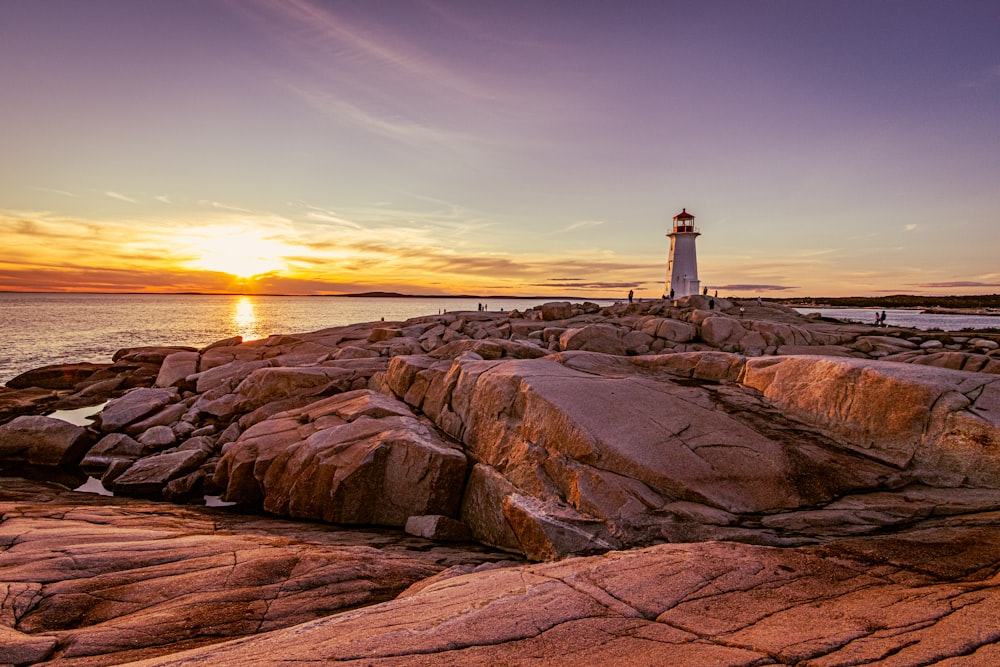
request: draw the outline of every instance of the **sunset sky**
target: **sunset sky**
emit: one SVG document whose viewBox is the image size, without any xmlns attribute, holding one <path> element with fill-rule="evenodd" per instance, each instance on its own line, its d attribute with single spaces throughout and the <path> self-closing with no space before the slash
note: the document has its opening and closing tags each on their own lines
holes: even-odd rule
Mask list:
<svg viewBox="0 0 1000 667">
<path fill-rule="evenodd" d="M 182 291 L 325 294 L 386 290 L 420 294 L 542 295 L 659 297 L 663 291 L 670 219 L 684 207 L 697 216 L 700 282 L 723 294 L 777 296 L 1000 293 L 1000 2 L 904 0 L 563 1 L 99 0 L 0 0 L 0 291 Z"/>
</svg>

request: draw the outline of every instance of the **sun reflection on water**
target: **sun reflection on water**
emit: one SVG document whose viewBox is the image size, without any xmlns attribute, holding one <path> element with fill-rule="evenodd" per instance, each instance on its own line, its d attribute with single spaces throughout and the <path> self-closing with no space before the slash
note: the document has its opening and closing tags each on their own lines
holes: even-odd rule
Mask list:
<svg viewBox="0 0 1000 667">
<path fill-rule="evenodd" d="M 253 302 L 248 296 L 244 296 L 235 302 L 232 319 L 234 328 L 236 334 L 242 336 L 244 340 L 251 340 L 257 338 L 257 319 Z"/>
</svg>

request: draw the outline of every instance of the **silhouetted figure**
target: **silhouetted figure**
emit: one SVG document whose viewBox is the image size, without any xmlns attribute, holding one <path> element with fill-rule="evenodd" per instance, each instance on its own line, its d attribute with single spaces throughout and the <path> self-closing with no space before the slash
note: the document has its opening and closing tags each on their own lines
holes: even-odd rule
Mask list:
<svg viewBox="0 0 1000 667">
<path fill-rule="evenodd" d="M 711 298 L 709 301 L 709 308 L 710 310 L 714 310 L 715 302 L 714 298 Z"/>
<path fill-rule="evenodd" d="M 630 304 L 633 303 L 633 298 L 634 292 L 633 290 L 629 290 L 628 297 L 628 301 Z"/>
</svg>

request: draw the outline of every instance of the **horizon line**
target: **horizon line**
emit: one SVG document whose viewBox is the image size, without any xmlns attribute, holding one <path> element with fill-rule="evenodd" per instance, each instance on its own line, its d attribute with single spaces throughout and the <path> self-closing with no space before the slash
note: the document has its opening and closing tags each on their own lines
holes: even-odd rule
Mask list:
<svg viewBox="0 0 1000 667">
<path fill-rule="evenodd" d="M 159 292 L 137 291 L 59 290 L 20 290 L 0 289 L 0 294 L 87 294 L 110 295 L 193 296 L 249 296 L 272 297 L 399 298 L 448 299 L 487 299 L 532 300 L 536 299 L 565 300 L 623 301 L 628 297 L 603 297 L 572 295 L 490 295 L 464 294 L 414 294 L 380 291 L 331 294 L 224 292 L 178 291 L 165 291 Z M 977 298 L 998 297 L 997 293 L 988 293 L 968 295 L 955 294 L 945 295 L 936 295 L 901 293 L 874 296 L 854 295 L 836 297 L 832 296 L 760 297 L 765 300 L 780 302 L 813 301 L 855 299 L 888 299 L 899 297 L 938 299 L 950 298 L 973 299 Z M 636 297 L 636 301 L 649 300 L 667 300 L 666 297 Z M 739 299 L 756 299 L 756 296 L 747 297 L 725 296 L 716 298 Z"/>
</svg>

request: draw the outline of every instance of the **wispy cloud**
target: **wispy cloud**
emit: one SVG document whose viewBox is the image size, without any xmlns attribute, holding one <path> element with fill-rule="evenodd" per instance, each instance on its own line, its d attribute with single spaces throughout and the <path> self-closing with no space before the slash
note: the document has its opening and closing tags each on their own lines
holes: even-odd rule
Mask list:
<svg viewBox="0 0 1000 667">
<path fill-rule="evenodd" d="M 808 258 L 821 257 L 838 253 L 843 249 L 841 248 L 824 248 L 822 249 L 803 249 L 796 252 L 796 257 Z"/>
<path fill-rule="evenodd" d="M 252 210 L 220 202 L 207 200 L 199 200 L 199 205 L 205 206 L 224 211 L 253 214 L 256 213 Z"/>
<path fill-rule="evenodd" d="M 503 35 L 489 25 L 488 20 L 478 16 L 473 4 L 459 3 L 453 6 L 447 6 L 428 0 L 424 0 L 421 4 L 445 21 L 479 41 L 496 43 L 506 47 L 522 49 L 527 47 L 534 49 L 547 48 L 551 45 L 536 41 L 530 41 L 523 39 L 523 31 L 515 37 Z M 460 13 L 463 8 L 472 10 L 464 14 Z"/>
<path fill-rule="evenodd" d="M 107 191 L 103 194 L 110 198 L 129 203 L 136 204 L 139 202 L 134 199 L 120 193 L 112 191 Z"/>
<path fill-rule="evenodd" d="M 760 284 L 725 284 L 723 285 L 711 286 L 712 289 L 727 290 L 738 292 L 752 292 L 775 291 L 782 291 L 792 289 L 798 289 L 797 286 L 774 285 Z"/>
<path fill-rule="evenodd" d="M 1000 287 L 1000 283 L 996 283 L 972 281 L 951 281 L 949 282 L 940 282 L 916 284 L 915 287 L 930 288 L 949 288 L 972 287 Z"/>
<path fill-rule="evenodd" d="M 273 35 L 298 45 L 308 44 L 342 60 L 364 60 L 472 98 L 496 102 L 498 96 L 491 87 L 415 47 L 405 39 L 405 35 L 397 35 L 364 28 L 354 24 L 328 7 L 306 0 L 282 0 L 278 2 L 258 2 L 257 6 L 273 19 L 264 21 Z M 282 29 L 291 24 L 291 34 L 275 34 Z M 248 3 L 233 3 L 234 8 L 245 10 Z"/>
<path fill-rule="evenodd" d="M 169 199 L 169 197 L 163 195 L 159 195 L 153 197 L 154 200 L 165 204 L 170 204 L 174 203 Z"/>
<path fill-rule="evenodd" d="M 907 232 L 911 232 L 915 231 L 918 227 L 918 225 L 916 224 L 911 223 L 909 224 L 904 225 L 903 229 Z"/>
<path fill-rule="evenodd" d="M 583 221 L 579 221 L 565 226 L 549 234 L 549 236 L 567 233 L 584 229 L 592 228 L 600 226 L 604 224 L 604 221 L 594 220 L 587 220 Z"/>
<path fill-rule="evenodd" d="M 451 145 L 457 142 L 466 142 L 476 140 L 474 136 L 421 124 L 407 118 L 393 117 L 368 110 L 344 100 L 340 95 L 315 89 L 309 90 L 302 85 L 285 82 L 286 88 L 298 96 L 314 108 L 334 119 L 380 136 L 412 145 L 431 143 Z"/>
<path fill-rule="evenodd" d="M 63 190 L 51 188 L 43 187 L 36 187 L 33 189 L 40 192 L 44 192 L 56 194 L 67 197 L 73 198 L 77 198 L 80 196 L 75 193 Z"/>
<path fill-rule="evenodd" d="M 524 50 L 531 48 L 541 58 L 551 45 L 527 45 L 503 51 L 495 43 L 484 47 L 482 38 L 473 31 L 454 28 L 445 15 L 421 3 L 402 3 L 392 19 L 377 20 L 378 12 L 367 14 L 343 9 L 343 5 L 306 0 L 228 0 L 231 8 L 299 62 L 298 67 L 271 68 L 269 79 L 340 124 L 413 147 L 430 145 L 454 153 L 501 149 L 508 151 L 522 141 L 536 151 L 541 137 L 526 138 L 525 125 L 536 126 L 540 118 L 557 118 L 561 128 L 566 125 L 568 108 L 576 119 L 589 108 L 563 86 L 553 85 L 552 77 L 543 76 L 520 63 L 529 59 Z M 427 41 L 427 34 L 446 35 L 447 47 L 436 41 Z M 520 65 L 514 70 L 505 62 L 509 57 Z M 516 35 L 515 26 L 508 26 L 507 33 Z M 488 26 L 492 32 L 501 28 Z"/>
<path fill-rule="evenodd" d="M 561 282 L 537 283 L 532 283 L 530 287 L 554 288 L 572 290 L 600 290 L 623 289 L 638 289 L 643 287 L 646 283 L 638 282 L 610 282 L 588 281 L 579 281 L 571 282 L 559 281 Z"/>
<path fill-rule="evenodd" d="M 305 213 L 305 218 L 310 221 L 350 228 L 354 230 L 363 230 L 362 226 L 356 223 L 346 219 L 333 211 L 329 211 L 313 207 L 308 207 L 312 209 Z"/>
</svg>

